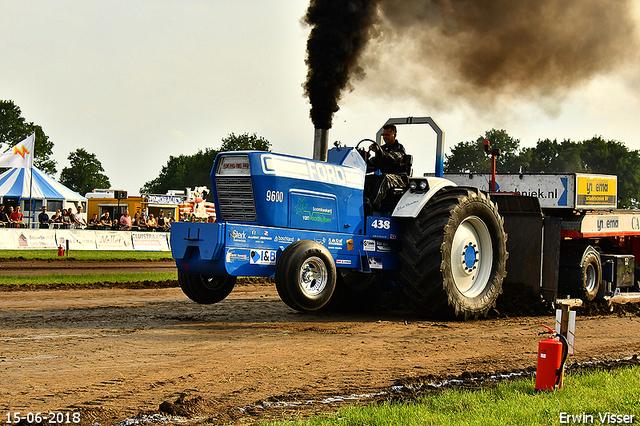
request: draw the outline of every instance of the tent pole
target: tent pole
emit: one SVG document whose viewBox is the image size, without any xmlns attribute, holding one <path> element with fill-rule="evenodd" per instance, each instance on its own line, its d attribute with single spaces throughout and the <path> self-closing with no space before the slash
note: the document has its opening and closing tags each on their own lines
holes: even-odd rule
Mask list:
<svg viewBox="0 0 640 426">
<path fill-rule="evenodd" d="M 32 160 L 30 166 L 31 175 L 30 180 L 30 205 L 32 212 L 33 213 L 29 216 L 28 223 L 28 228 L 31 228 L 31 218 L 36 216 L 35 215 L 35 206 L 33 200 L 32 194 L 33 180 L 33 160 L 35 157 L 35 138 L 34 136 L 34 140 L 33 153 Z"/>
</svg>

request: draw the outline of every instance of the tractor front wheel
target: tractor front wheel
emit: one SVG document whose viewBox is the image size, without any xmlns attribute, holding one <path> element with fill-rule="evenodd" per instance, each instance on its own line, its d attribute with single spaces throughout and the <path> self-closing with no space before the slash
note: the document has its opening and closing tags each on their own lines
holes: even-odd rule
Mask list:
<svg viewBox="0 0 640 426">
<path fill-rule="evenodd" d="M 275 278 L 277 291 L 281 299 L 290 307 L 299 311 L 315 311 L 323 307 L 331 298 L 336 286 L 336 268 L 331 255 L 327 248 L 317 242 L 309 240 L 300 240 L 289 245 L 282 253 L 277 260 Z"/>
</svg>

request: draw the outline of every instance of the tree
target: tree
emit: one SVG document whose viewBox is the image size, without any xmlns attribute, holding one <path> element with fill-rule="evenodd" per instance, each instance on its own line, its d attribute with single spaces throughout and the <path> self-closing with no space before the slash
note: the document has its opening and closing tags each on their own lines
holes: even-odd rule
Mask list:
<svg viewBox="0 0 640 426">
<path fill-rule="evenodd" d="M 11 147 L 12 147 L 33 133 L 35 133 L 35 152 L 34 165 L 46 173 L 52 176 L 57 172 L 56 161 L 50 158 L 51 157 L 54 144 L 49 139 L 40 126 L 26 120 L 22 115 L 21 109 L 11 100 L 0 100 L 0 153 Z"/>
<path fill-rule="evenodd" d="M 618 179 L 618 207 L 623 208 L 640 208 L 640 151 L 636 150 L 631 151 L 621 142 L 613 140 L 606 140 L 599 136 L 579 142 L 566 139 L 561 142 L 549 139 L 538 140 L 536 146 L 518 150 L 519 140 L 511 138 L 504 130 L 491 129 L 475 141 L 461 142 L 454 146 L 450 155 L 446 156 L 444 172 L 451 173 L 471 172 L 484 173 L 490 172 L 490 158 L 483 151 L 484 140 L 490 140 L 492 147 L 502 148 L 502 156 L 497 159 L 497 171 L 502 173 L 523 171 L 538 173 L 587 173 L 616 175 Z"/>
<path fill-rule="evenodd" d="M 499 148 L 503 153 L 498 157 L 496 166 L 499 171 L 518 171 L 519 166 L 518 161 L 518 152 L 520 140 L 512 137 L 504 130 L 491 129 L 474 141 L 467 141 L 460 142 L 452 148 L 450 155 L 446 155 L 444 169 L 445 173 L 461 173 L 465 172 L 486 173 L 491 172 L 491 157 L 484 152 L 484 143 L 488 140 L 491 144 L 491 148 Z"/>
<path fill-rule="evenodd" d="M 578 173 L 587 171 L 586 166 L 583 162 L 582 157 L 583 147 L 581 143 L 577 143 L 567 139 L 560 143 L 556 140 L 545 139 L 543 140 L 538 140 L 536 147 L 523 149 L 520 155 L 521 161 L 526 171 L 533 172 L 558 173 Z"/>
<path fill-rule="evenodd" d="M 75 151 L 70 153 L 67 159 L 70 160 L 70 167 L 63 168 L 60 177 L 60 182 L 81 195 L 88 193 L 97 188 L 110 188 L 111 185 L 108 177 L 102 173 L 104 170 L 101 164 L 97 159 L 95 154 L 89 153 L 84 148 L 79 148 Z"/>
<path fill-rule="evenodd" d="M 170 156 L 167 164 L 163 166 L 159 176 L 153 180 L 145 183 L 139 192 L 143 194 L 163 194 L 172 189 L 194 188 L 198 186 L 210 186 L 210 174 L 212 166 L 218 151 L 206 147 L 204 153 L 201 149 L 195 154 L 191 156 L 181 155 L 177 157 Z"/>
<path fill-rule="evenodd" d="M 194 188 L 198 186 L 211 186 L 210 174 L 216 155 L 220 152 L 244 150 L 253 150 L 270 151 L 271 146 L 270 142 L 262 137 L 258 137 L 255 133 L 251 135 L 247 133 L 237 136 L 232 133 L 222 139 L 222 146 L 217 150 L 206 148 L 204 152 L 200 150 L 192 156 L 181 155 L 177 157 L 170 156 L 167 164 L 163 166 L 159 176 L 153 180 L 145 183 L 139 192 L 144 193 L 162 194 L 172 189 Z"/>
<path fill-rule="evenodd" d="M 226 137 L 222 139 L 222 145 L 219 150 L 220 152 L 244 150 L 271 151 L 271 146 L 270 142 L 262 137 L 258 137 L 255 133 L 251 135 L 247 133 L 237 136 L 233 132 Z"/>
</svg>

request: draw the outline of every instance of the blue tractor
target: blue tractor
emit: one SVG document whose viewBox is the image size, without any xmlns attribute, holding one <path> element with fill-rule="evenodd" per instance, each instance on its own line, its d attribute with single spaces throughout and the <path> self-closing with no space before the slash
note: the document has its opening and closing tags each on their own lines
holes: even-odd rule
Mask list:
<svg viewBox="0 0 640 426">
<path fill-rule="evenodd" d="M 238 277 L 274 277 L 279 296 L 290 307 L 299 311 L 315 311 L 328 306 L 339 297 L 357 303 L 383 281 L 401 289 L 413 309 L 430 317 L 467 319 L 485 315 L 494 305 L 502 290 L 507 255 L 505 227 L 496 206 L 486 193 L 474 188 L 461 187 L 443 178 L 443 133 L 431 117 L 389 119 L 392 124 L 429 124 L 437 133 L 436 177 L 413 177 L 407 164 L 407 188 L 388 195 L 380 211 L 371 211 L 365 201 L 366 163 L 357 149 L 337 146 L 329 150 L 324 161 L 260 151 L 222 152 L 216 158 L 211 173 L 212 193 L 217 215 L 216 223 L 174 222 L 171 231 L 171 246 L 178 270 L 179 283 L 185 295 L 197 303 L 212 304 L 225 299 L 233 289 Z"/>
</svg>

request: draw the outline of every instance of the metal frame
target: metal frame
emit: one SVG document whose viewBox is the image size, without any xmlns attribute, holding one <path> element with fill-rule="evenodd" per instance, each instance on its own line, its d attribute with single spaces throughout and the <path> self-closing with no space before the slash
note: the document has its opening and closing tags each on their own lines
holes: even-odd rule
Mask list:
<svg viewBox="0 0 640 426">
<path fill-rule="evenodd" d="M 402 118 L 390 118 L 385 124 L 403 125 L 410 124 L 429 124 L 435 132 L 437 136 L 436 155 L 435 172 L 435 176 L 442 178 L 443 176 L 444 152 L 444 132 L 436 122 L 430 117 L 404 117 Z M 380 143 L 384 125 L 376 134 L 376 143 Z"/>
</svg>

